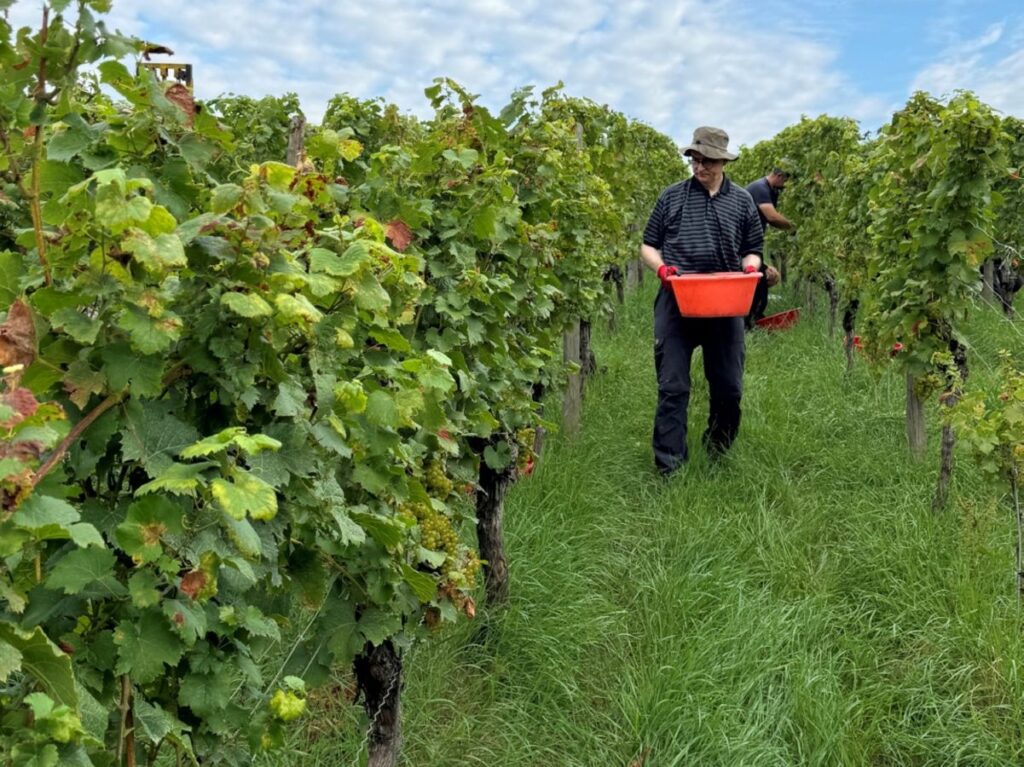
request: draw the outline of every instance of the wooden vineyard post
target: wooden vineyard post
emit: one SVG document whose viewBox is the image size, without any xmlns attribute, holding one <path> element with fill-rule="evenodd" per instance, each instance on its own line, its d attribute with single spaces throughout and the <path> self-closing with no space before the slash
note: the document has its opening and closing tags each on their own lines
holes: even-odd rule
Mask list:
<svg viewBox="0 0 1024 767">
<path fill-rule="evenodd" d="M 933 510 L 937 512 L 945 508 L 947 503 L 949 487 L 953 469 L 953 453 L 955 446 L 955 434 L 951 425 L 944 423 L 941 434 L 941 449 L 940 468 L 935 495 L 933 499 Z M 952 403 L 944 401 L 943 405 L 951 407 L 955 402 L 955 397 L 951 396 Z"/>
<path fill-rule="evenodd" d="M 805 304 L 809 314 L 814 314 L 817 309 L 817 292 L 815 283 L 813 279 L 807 279 L 803 281 L 803 285 L 805 293 Z"/>
<path fill-rule="evenodd" d="M 580 322 L 577 318 L 563 337 L 563 357 L 566 364 L 580 367 L 579 372 L 568 372 L 563 407 L 562 419 L 564 432 L 571 436 L 577 432 L 580 424 L 582 393 L 582 382 L 580 352 Z"/>
<path fill-rule="evenodd" d="M 638 259 L 634 259 L 627 262 L 626 267 L 626 289 L 630 291 L 635 290 L 640 284 L 640 275 L 642 267 L 641 263 Z"/>
<path fill-rule="evenodd" d="M 586 385 L 587 379 L 597 373 L 597 363 L 592 344 L 592 326 L 589 320 L 580 320 L 580 353 L 581 373 L 580 392 L 581 398 L 585 397 Z"/>
<path fill-rule="evenodd" d="M 940 467 L 933 504 L 933 510 L 938 511 L 946 507 L 953 468 L 955 441 L 955 434 L 952 424 L 945 422 L 942 429 Z M 954 339 L 950 339 L 949 346 L 956 372 L 947 373 L 947 387 L 939 399 L 944 408 L 954 408 L 962 395 L 962 386 L 968 375 L 966 348 Z"/>
<path fill-rule="evenodd" d="M 830 276 L 825 276 L 825 287 L 829 300 L 829 338 L 834 339 L 837 321 L 839 301 L 839 290 L 834 279 Z"/>
<path fill-rule="evenodd" d="M 1010 475 L 1011 487 L 1011 497 L 1016 525 L 1017 534 L 1015 552 L 1015 566 L 1017 609 L 1020 610 L 1022 598 L 1024 594 L 1024 569 L 1022 569 L 1022 555 L 1024 555 L 1024 516 L 1021 505 L 1019 491 L 1019 479 L 1017 467 L 1013 465 Z"/>
<path fill-rule="evenodd" d="M 295 167 L 304 153 L 304 134 L 306 122 L 304 116 L 300 114 L 294 117 L 291 122 L 286 157 L 286 163 Z"/>
<path fill-rule="evenodd" d="M 619 307 L 623 306 L 625 302 L 624 283 L 624 276 L 622 268 L 618 264 L 613 264 L 607 270 L 605 276 L 605 281 L 614 283 L 617 301 L 615 308 L 614 306 L 608 318 L 608 327 L 609 331 L 615 331 L 617 326 L 617 317 Z"/>
<path fill-rule="evenodd" d="M 617 264 L 613 268 L 613 280 L 615 284 L 617 302 L 621 307 L 625 302 L 624 282 L 621 268 Z"/>
<path fill-rule="evenodd" d="M 363 652 L 354 662 L 354 669 L 359 691 L 363 697 L 363 705 L 370 722 L 367 740 L 369 755 L 368 767 L 397 767 L 402 741 L 400 711 L 400 694 L 402 686 L 402 662 L 390 640 L 378 646 L 366 645 Z"/>
<path fill-rule="evenodd" d="M 844 311 L 842 323 L 844 334 L 844 347 L 846 354 L 847 367 L 846 371 L 848 375 L 852 372 L 854 361 L 854 334 L 856 315 L 860 304 L 855 298 L 846 307 Z"/>
<path fill-rule="evenodd" d="M 915 391 L 915 378 L 908 373 L 906 381 L 906 427 L 908 442 L 912 456 L 918 460 L 923 457 L 926 446 L 926 436 L 923 403 Z"/>
<path fill-rule="evenodd" d="M 476 497 L 477 537 L 480 557 L 485 563 L 484 570 L 486 601 L 489 606 L 498 606 L 506 603 L 509 595 L 509 574 L 503 541 L 503 520 L 504 500 L 512 481 L 515 460 L 506 468 L 499 470 L 492 469 L 483 458 L 481 450 L 479 485 Z"/>
<path fill-rule="evenodd" d="M 538 383 L 533 384 L 533 394 L 532 399 L 537 405 L 537 415 L 542 418 L 544 414 L 544 407 L 543 400 L 545 392 L 544 384 Z M 538 425 L 535 430 L 535 434 L 533 448 L 534 456 L 539 457 L 542 452 L 546 431 L 543 426 Z"/>
<path fill-rule="evenodd" d="M 987 259 L 982 266 L 982 296 L 986 303 L 992 303 L 995 294 L 994 290 L 995 274 L 996 272 L 994 259 Z"/>
</svg>

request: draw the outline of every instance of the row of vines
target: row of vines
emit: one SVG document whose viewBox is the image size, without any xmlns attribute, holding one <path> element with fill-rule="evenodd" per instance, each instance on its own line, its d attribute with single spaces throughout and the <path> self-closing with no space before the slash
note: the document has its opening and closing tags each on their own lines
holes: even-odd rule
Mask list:
<svg viewBox="0 0 1024 767">
<path fill-rule="evenodd" d="M 498 606 L 509 593 L 501 536 L 502 496 L 537 444 L 541 393 L 564 386 L 563 336 L 576 322 L 608 315 L 609 279 L 639 246 L 637 231 L 661 188 L 685 174 L 674 143 L 648 127 L 555 88 L 538 95 L 523 89 L 496 115 L 453 81 L 438 80 L 427 91 L 434 117 L 420 121 L 387 104 L 339 95 L 319 126 L 306 126 L 296 163 L 283 162 L 301 112 L 297 99 L 231 97 L 198 104 L 187 90 L 132 70 L 144 44 L 109 31 L 100 19 L 110 0 L 49 0 L 37 29 L 14 30 L 0 18 L 0 431 L 0 764 L 17 765 L 247 764 L 254 753 L 281 747 L 288 723 L 304 713 L 306 691 L 328 680 L 333 668 L 352 668 L 369 719 L 371 764 L 394 764 L 400 739 L 401 662 L 410 648 L 443 623 L 474 614 L 481 576 L 489 602 Z"/>
<path fill-rule="evenodd" d="M 907 432 L 910 450 L 920 458 L 926 451 L 925 404 L 937 394 L 943 410 L 939 473 L 933 506 L 939 510 L 947 505 L 956 434 L 961 435 L 985 474 L 1006 483 L 1018 526 L 1017 581 L 1024 588 L 1021 566 L 1021 534 L 1024 524 L 1017 496 L 1017 479 L 1024 462 L 1024 403 L 1020 367 L 1005 355 L 996 389 L 969 391 L 969 345 L 964 335 L 966 321 L 976 305 L 1002 308 L 1011 323 L 1013 295 L 1022 285 L 1018 248 L 1024 240 L 1024 185 L 1019 174 L 1024 160 L 1024 123 L 1015 117 L 1002 117 L 969 92 L 959 92 L 944 101 L 919 92 L 875 136 L 862 136 L 853 120 L 824 116 L 804 119 L 744 153 L 732 169 L 740 179 L 753 180 L 786 156 L 799 172 L 787 185 L 782 204 L 800 228 L 795 238 L 773 234 L 768 248 L 781 258 L 792 276 L 827 292 L 833 331 L 841 308 L 848 362 L 851 366 L 856 345 L 876 369 L 894 366 L 907 380 Z"/>
</svg>

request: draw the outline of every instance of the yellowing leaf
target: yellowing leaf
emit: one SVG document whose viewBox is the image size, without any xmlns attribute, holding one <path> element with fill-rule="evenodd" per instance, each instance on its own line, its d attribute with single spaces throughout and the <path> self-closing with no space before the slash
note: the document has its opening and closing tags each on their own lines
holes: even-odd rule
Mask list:
<svg viewBox="0 0 1024 767">
<path fill-rule="evenodd" d="M 187 266 L 187 260 L 181 240 L 174 234 L 160 234 L 153 238 L 140 229 L 131 229 L 126 235 L 122 244 L 125 250 L 133 255 L 136 260 L 140 262 L 147 271 L 157 274 L 161 274 L 168 270 Z"/>
<path fill-rule="evenodd" d="M 173 215 L 163 205 L 155 205 L 152 209 L 149 217 L 144 223 L 140 224 L 140 228 L 148 234 L 155 237 L 165 234 L 172 234 L 176 229 L 178 224 Z"/>
<path fill-rule="evenodd" d="M 222 294 L 220 302 L 235 314 L 246 318 L 267 317 L 272 314 L 272 307 L 261 297 L 252 293 L 229 292 Z"/>
<path fill-rule="evenodd" d="M 342 156 L 346 161 L 350 162 L 356 159 L 362 154 L 363 148 L 362 144 L 358 141 L 353 139 L 343 139 L 339 141 L 339 150 Z"/>
<path fill-rule="evenodd" d="M 214 435 L 209 436 L 183 449 L 180 454 L 182 458 L 187 459 L 211 455 L 223 452 L 230 446 L 235 446 L 247 454 L 255 454 L 267 449 L 276 450 L 281 447 L 281 443 L 277 440 L 262 434 L 248 435 L 243 427 L 230 427 Z"/>
<path fill-rule="evenodd" d="M 321 312 L 315 307 L 303 295 L 291 295 L 283 294 L 276 296 L 275 301 L 279 318 L 287 324 L 301 324 L 318 322 L 322 316 Z"/>
<path fill-rule="evenodd" d="M 249 472 L 242 470 L 235 470 L 230 481 L 223 478 L 216 478 L 211 483 L 211 491 L 219 506 L 232 518 L 242 520 L 248 515 L 257 520 L 270 520 L 277 514 L 277 498 L 273 487 Z"/>
<path fill-rule="evenodd" d="M 284 163 L 276 162 L 265 162 L 261 167 L 261 175 L 264 175 L 268 184 L 274 188 L 287 190 L 294 178 L 297 170 L 293 167 Z"/>
<path fill-rule="evenodd" d="M 139 497 L 152 493 L 163 491 L 175 495 L 185 495 L 194 497 L 199 486 L 206 483 L 201 475 L 204 470 L 216 464 L 207 462 L 199 464 L 184 464 L 174 463 L 155 478 L 137 489 L 135 495 Z"/>
</svg>

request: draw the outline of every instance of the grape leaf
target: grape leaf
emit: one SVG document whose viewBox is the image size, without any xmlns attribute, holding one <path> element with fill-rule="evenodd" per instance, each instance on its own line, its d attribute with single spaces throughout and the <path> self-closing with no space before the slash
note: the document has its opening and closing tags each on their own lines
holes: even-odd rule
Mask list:
<svg viewBox="0 0 1024 767">
<path fill-rule="evenodd" d="M 20 281 L 24 271 L 23 260 L 20 255 L 11 251 L 1 251 L 0 256 L 0 309 L 6 309 L 21 292 Z"/>
<path fill-rule="evenodd" d="M 19 527 L 32 532 L 38 537 L 44 533 L 51 533 L 55 530 L 66 532 L 65 539 L 70 537 L 69 526 L 79 520 L 79 512 L 65 501 L 51 496 L 45 496 L 37 493 L 32 495 L 23 502 L 12 517 L 12 521 Z"/>
<path fill-rule="evenodd" d="M 401 616 L 376 607 L 371 607 L 362 613 L 359 619 L 358 626 L 365 639 L 373 645 L 378 646 L 399 631 L 401 627 Z"/>
<path fill-rule="evenodd" d="M 223 184 L 218 186 L 213 190 L 211 200 L 211 208 L 213 212 L 219 214 L 228 212 L 238 204 L 242 199 L 244 191 L 241 187 L 235 184 Z"/>
<path fill-rule="evenodd" d="M 142 355 L 131 349 L 127 343 L 122 342 L 103 345 L 99 353 L 104 363 L 103 372 L 112 391 L 120 391 L 128 387 L 133 396 L 152 397 L 159 395 L 163 387 L 162 382 L 165 364 L 164 360 L 158 356 Z"/>
<path fill-rule="evenodd" d="M 151 481 L 139 487 L 136 491 L 136 496 L 140 497 L 163 491 L 175 495 L 181 495 L 195 497 L 198 488 L 207 482 L 202 475 L 205 470 L 216 465 L 210 461 L 196 464 L 189 464 L 173 463 Z"/>
<path fill-rule="evenodd" d="M 193 425 L 182 421 L 169 412 L 170 404 L 162 401 L 147 401 L 143 403 L 133 400 L 125 405 L 126 422 L 122 434 L 122 448 L 125 460 L 139 461 L 149 476 L 154 478 L 166 471 L 175 463 L 173 457 L 198 439 L 199 434 Z"/>
<path fill-rule="evenodd" d="M 165 666 L 175 666 L 184 652 L 184 647 L 179 637 L 173 632 L 164 616 L 159 612 L 151 610 L 145 612 L 135 621 L 129 619 L 120 621 L 113 637 L 117 646 L 117 663 L 114 671 L 118 674 L 129 674 L 134 683 L 143 684 L 154 681 L 163 674 Z"/>
<path fill-rule="evenodd" d="M 183 512 L 180 506 L 165 496 L 155 495 L 148 495 L 135 501 L 129 506 L 126 520 L 116 528 L 115 536 L 120 548 L 140 562 L 153 562 L 162 555 L 164 538 L 168 535 L 181 534 L 183 527 Z"/>
<path fill-rule="evenodd" d="M 16 649 L 21 655 L 22 669 L 40 683 L 54 700 L 76 710 L 78 704 L 78 696 L 70 657 L 49 639 L 40 626 L 28 633 L 8 623 L 0 622 L 0 639 Z"/>
<path fill-rule="evenodd" d="M 97 582 L 113 596 L 119 596 L 125 593 L 124 587 L 115 579 L 115 556 L 110 550 L 92 547 L 72 551 L 59 561 L 46 579 L 46 586 L 53 589 L 61 589 L 68 594 L 78 594 L 87 586 Z"/>
<path fill-rule="evenodd" d="M 161 595 L 158 589 L 160 582 L 156 575 L 149 570 L 139 570 L 130 577 L 128 584 L 128 590 L 133 604 L 137 607 L 144 608 L 154 606 L 160 603 Z"/>
<path fill-rule="evenodd" d="M 10 674 L 21 669 L 22 657 L 21 651 L 0 637 L 0 683 L 5 683 Z"/>
</svg>

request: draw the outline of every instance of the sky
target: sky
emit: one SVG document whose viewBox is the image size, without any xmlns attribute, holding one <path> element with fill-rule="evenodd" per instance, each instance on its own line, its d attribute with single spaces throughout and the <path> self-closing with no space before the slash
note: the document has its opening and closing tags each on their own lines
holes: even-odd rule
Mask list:
<svg viewBox="0 0 1024 767">
<path fill-rule="evenodd" d="M 115 0 L 107 26 L 174 49 L 173 60 L 193 63 L 196 95 L 207 99 L 227 92 L 257 97 L 297 92 L 308 119 L 318 122 L 332 94 L 344 92 L 363 98 L 382 97 L 410 113 L 426 116 L 431 112 L 423 90 L 438 76 L 451 77 L 479 96 L 482 105 L 498 111 L 517 87 L 534 84 L 540 90 L 562 80 L 569 95 L 586 97 L 655 127 L 685 145 L 697 125 L 722 126 L 731 136 L 731 146 L 752 145 L 800 119 L 825 113 L 857 119 L 864 131 L 877 130 L 918 89 L 941 95 L 968 88 L 1002 113 L 1024 115 L 1024 0 L 509 0 Z M 9 15 L 15 24 L 30 23 L 40 17 L 38 0 L 17 0 Z"/>
</svg>

